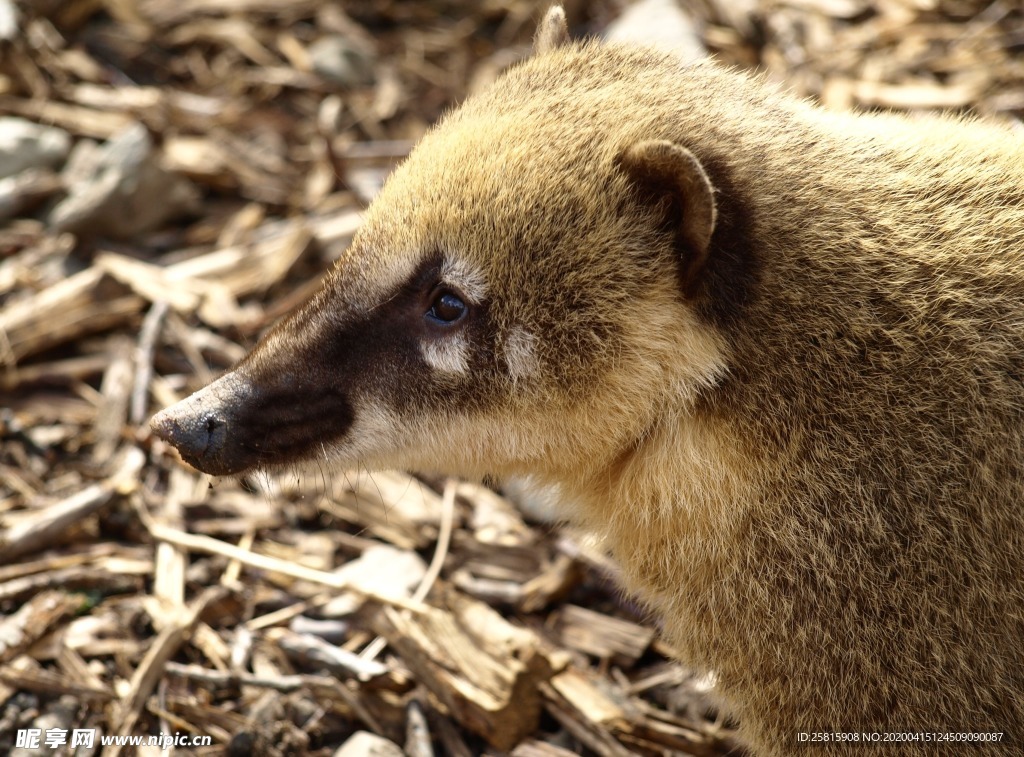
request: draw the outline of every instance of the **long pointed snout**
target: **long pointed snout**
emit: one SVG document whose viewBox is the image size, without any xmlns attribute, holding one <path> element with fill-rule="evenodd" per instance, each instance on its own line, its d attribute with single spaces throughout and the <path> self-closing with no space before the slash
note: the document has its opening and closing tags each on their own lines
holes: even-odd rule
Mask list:
<svg viewBox="0 0 1024 757">
<path fill-rule="evenodd" d="M 156 415 L 151 421 L 152 432 L 178 449 L 183 459 L 197 469 L 212 475 L 232 475 L 253 469 L 283 465 L 307 458 L 326 443 L 344 436 L 352 426 L 354 414 L 347 392 L 330 384 L 330 375 L 308 370 L 303 360 L 271 362 L 254 371 L 249 361 L 187 398 Z"/>
<path fill-rule="evenodd" d="M 241 431 L 239 409 L 247 405 L 253 393 L 251 387 L 235 373 L 229 373 L 191 396 L 162 411 L 152 418 L 150 425 L 155 434 L 178 449 L 183 459 L 199 470 L 214 475 L 231 475 L 252 466 L 253 462 L 236 443 Z"/>
</svg>

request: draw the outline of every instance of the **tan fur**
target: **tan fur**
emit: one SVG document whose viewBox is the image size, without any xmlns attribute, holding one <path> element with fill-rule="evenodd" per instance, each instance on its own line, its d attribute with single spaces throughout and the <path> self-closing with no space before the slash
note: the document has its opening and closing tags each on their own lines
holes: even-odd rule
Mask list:
<svg viewBox="0 0 1024 757">
<path fill-rule="evenodd" d="M 670 56 L 629 47 L 555 44 L 560 36 L 541 29 L 539 54 L 443 120 L 387 182 L 352 246 L 313 301 L 275 330 L 236 371 L 249 387 L 266 384 L 307 397 L 343 391 L 354 409 L 351 429 L 311 428 L 341 462 L 468 474 L 526 475 L 572 504 L 574 517 L 601 535 L 622 565 L 628 582 L 664 619 L 667 638 L 688 664 L 714 671 L 757 755 L 793 755 L 800 731 L 1001 731 L 1024 740 L 1024 147 L 1009 130 L 972 121 L 830 114 L 708 62 L 685 68 Z M 470 280 L 481 307 L 466 322 L 406 350 L 400 328 L 384 348 L 347 335 L 383 312 L 421 262 L 440 253 L 448 278 Z M 153 421 L 160 434 L 189 436 L 196 465 L 236 470 L 243 462 L 216 460 L 196 441 L 197 407 L 226 395 L 220 388 Z M 429 341 L 440 351 L 469 338 L 465 371 L 401 370 Z M 959 748 L 909 743 L 873 748 L 872 755 L 958 753 Z M 694 159 L 679 181 L 658 181 L 666 154 Z M 286 365 L 310 366 L 308 383 L 275 378 Z M 339 338 L 365 352 L 323 358 Z M 824 745 L 815 754 L 847 754 L 840 746 Z"/>
</svg>

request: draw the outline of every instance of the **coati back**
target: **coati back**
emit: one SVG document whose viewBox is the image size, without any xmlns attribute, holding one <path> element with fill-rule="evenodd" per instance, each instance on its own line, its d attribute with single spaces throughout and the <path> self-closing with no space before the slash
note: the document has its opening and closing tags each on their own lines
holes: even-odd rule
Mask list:
<svg viewBox="0 0 1024 757">
<path fill-rule="evenodd" d="M 714 670 L 756 754 L 792 754 L 801 732 L 1004 732 L 1007 739 L 1024 737 L 1024 143 L 1000 126 L 964 120 L 829 113 L 710 62 L 685 67 L 670 56 L 635 47 L 564 44 L 564 21 L 555 11 L 538 36 L 539 53 L 441 121 L 388 180 L 351 247 L 311 300 L 274 329 L 230 374 L 154 418 L 153 428 L 201 470 L 222 475 L 327 455 L 342 465 L 401 467 L 461 474 L 527 475 L 573 502 L 571 516 L 603 536 L 633 589 L 660 613 L 670 642 L 690 665 Z M 934 754 L 941 744 L 923 740 L 881 744 L 874 754 Z M 843 745 L 825 743 L 818 753 L 843 753 Z"/>
</svg>

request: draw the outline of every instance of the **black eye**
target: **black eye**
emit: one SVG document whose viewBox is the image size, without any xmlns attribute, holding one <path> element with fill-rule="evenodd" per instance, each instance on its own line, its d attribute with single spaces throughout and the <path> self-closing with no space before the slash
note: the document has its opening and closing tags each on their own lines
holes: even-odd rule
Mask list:
<svg viewBox="0 0 1024 757">
<path fill-rule="evenodd" d="M 427 315 L 434 320 L 442 324 L 452 324 L 463 318 L 468 311 L 467 305 L 456 295 L 450 292 L 441 292 L 434 300 Z"/>
</svg>

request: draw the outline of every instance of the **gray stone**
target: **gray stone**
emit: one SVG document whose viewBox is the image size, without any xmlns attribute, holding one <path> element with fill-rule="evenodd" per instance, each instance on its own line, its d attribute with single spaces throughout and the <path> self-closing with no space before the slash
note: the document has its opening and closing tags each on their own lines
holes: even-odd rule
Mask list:
<svg viewBox="0 0 1024 757">
<path fill-rule="evenodd" d="M 45 126 L 17 117 L 1 117 L 0 122 L 0 179 L 13 176 L 26 170 L 52 168 L 64 161 L 70 149 L 71 139 L 67 132 L 59 128 Z"/>
<path fill-rule="evenodd" d="M 51 171 L 38 169 L 30 169 L 13 176 L 0 179 L 0 223 L 30 210 L 43 200 L 61 190 L 63 185 L 59 177 Z"/>
<path fill-rule="evenodd" d="M 327 80 L 345 87 L 367 86 L 373 82 L 374 62 L 373 52 L 341 35 L 329 35 L 318 40 L 309 47 L 308 51 L 314 71 Z"/>
<path fill-rule="evenodd" d="M 135 123 L 118 133 L 105 144 L 77 151 L 69 161 L 64 180 L 69 192 L 68 196 L 54 207 L 48 221 L 55 230 L 84 235 L 100 235 L 124 239 L 158 228 L 167 221 L 195 209 L 199 199 L 198 189 L 184 177 L 164 170 L 147 131 L 142 124 Z"/>
</svg>

